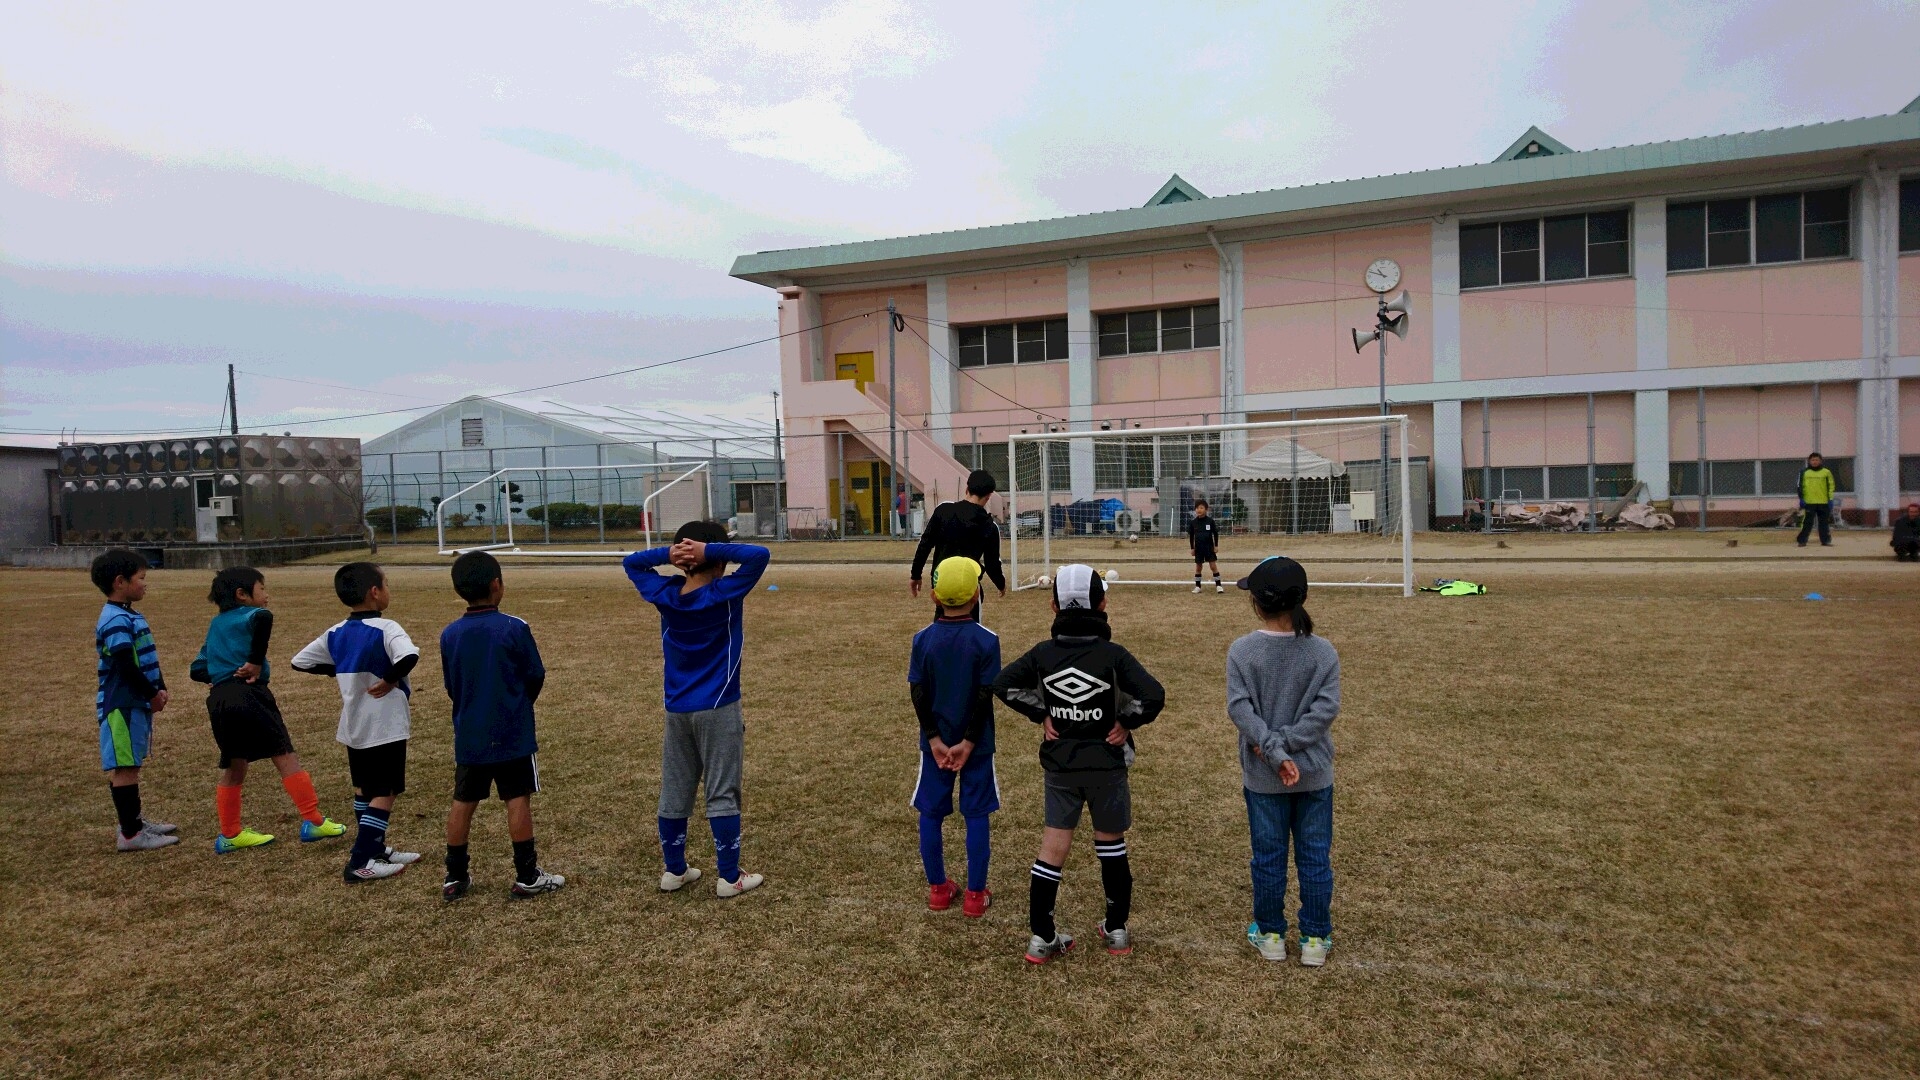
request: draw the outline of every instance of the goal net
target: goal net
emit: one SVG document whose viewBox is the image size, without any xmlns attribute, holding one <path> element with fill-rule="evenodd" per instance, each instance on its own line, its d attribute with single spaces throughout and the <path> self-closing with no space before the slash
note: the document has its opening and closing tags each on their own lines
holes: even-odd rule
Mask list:
<svg viewBox="0 0 1920 1080">
<path fill-rule="evenodd" d="M 713 519 L 712 461 L 701 460 L 645 464 L 509 467 L 494 472 L 435 502 L 433 513 L 440 555 L 456 555 L 476 550 L 528 556 L 602 557 L 662 542 L 688 521 Z M 617 548 L 579 549 L 580 544 L 616 544 Z"/>
<path fill-rule="evenodd" d="M 1315 586 L 1396 588 L 1413 595 L 1412 536 L 1427 520 L 1426 462 L 1409 458 L 1410 420 L 1397 414 L 1374 417 L 1277 421 L 1164 428 L 1026 433 L 1010 436 L 1013 461 L 1007 490 L 1012 572 L 1019 588 L 1033 587 L 1051 572 L 1056 560 L 1087 562 L 1099 569 L 1123 547 L 1116 583 L 1192 585 L 1186 533 L 1198 504 L 1205 501 L 1220 539 L 1223 578 L 1236 578 L 1258 558 L 1283 553 L 1306 565 Z"/>
</svg>

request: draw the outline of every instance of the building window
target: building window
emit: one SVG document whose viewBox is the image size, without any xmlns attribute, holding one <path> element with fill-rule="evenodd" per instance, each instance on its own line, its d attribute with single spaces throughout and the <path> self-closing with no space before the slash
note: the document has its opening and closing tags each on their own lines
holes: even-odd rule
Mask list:
<svg viewBox="0 0 1920 1080">
<path fill-rule="evenodd" d="M 1099 315 L 1098 320 L 1098 355 L 1102 357 L 1218 347 L 1219 343 L 1219 305 L 1215 303 L 1200 305 Z"/>
<path fill-rule="evenodd" d="M 1850 253 L 1851 219 L 1851 189 L 1842 187 L 1802 192 L 1779 193 L 1752 197 L 1669 204 L 1667 214 L 1668 270 L 1673 271 L 1847 257 Z"/>
<path fill-rule="evenodd" d="M 1154 457 L 1152 437 L 1134 439 L 1101 438 L 1094 443 L 1095 459 L 1095 488 L 1102 490 L 1117 490 L 1133 488 L 1149 488 L 1154 486 Z"/>
<path fill-rule="evenodd" d="M 1798 496 L 1800 475 L 1805 466 L 1805 459 L 1744 459 L 1707 461 L 1709 497 L 1774 496 Z M 1675 497 L 1697 497 L 1701 494 L 1700 461 L 1680 461 L 1670 463 L 1670 494 Z M 1834 473 L 1837 492 L 1851 493 L 1853 489 L 1853 458 L 1827 457 L 1823 463 Z"/>
<path fill-rule="evenodd" d="M 1609 211 L 1460 226 L 1460 269 L 1462 289 L 1547 281 L 1561 281 L 1624 275 L 1629 272 L 1628 210 Z"/>
<path fill-rule="evenodd" d="M 1065 318 L 958 328 L 958 364 L 961 368 L 1067 360 L 1067 322 Z"/>
<path fill-rule="evenodd" d="M 1920 455 L 1902 455 L 1899 460 L 1900 490 L 1904 493 L 1920 493 Z"/>
<path fill-rule="evenodd" d="M 466 448 L 484 447 L 484 420 L 480 418 L 461 419 L 461 447 Z"/>
<path fill-rule="evenodd" d="M 1920 252 L 1920 178 L 1902 180 L 1899 186 L 1899 208 L 1898 247 L 1901 252 Z"/>
</svg>

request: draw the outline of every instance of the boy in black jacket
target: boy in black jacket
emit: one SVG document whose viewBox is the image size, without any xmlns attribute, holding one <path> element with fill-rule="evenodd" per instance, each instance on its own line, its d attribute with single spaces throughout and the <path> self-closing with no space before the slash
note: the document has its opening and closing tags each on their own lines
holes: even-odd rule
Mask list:
<svg viewBox="0 0 1920 1080">
<path fill-rule="evenodd" d="M 1063 865 L 1084 805 L 1090 808 L 1106 899 L 1106 917 L 1094 930 L 1111 955 L 1126 955 L 1132 951 L 1127 926 L 1133 885 L 1124 835 L 1131 822 L 1127 769 L 1134 755 L 1131 731 L 1152 721 L 1165 705 L 1164 689 L 1126 649 L 1110 641 L 1103 581 L 1089 566 L 1075 564 L 1060 568 L 1054 582 L 1052 636 L 1003 669 L 993 692 L 1010 707 L 1044 727 L 1040 755 L 1045 777 L 1045 833 L 1031 876 L 1029 963 L 1043 964 L 1071 950 L 1075 939 L 1055 925 L 1054 911 Z"/>
</svg>

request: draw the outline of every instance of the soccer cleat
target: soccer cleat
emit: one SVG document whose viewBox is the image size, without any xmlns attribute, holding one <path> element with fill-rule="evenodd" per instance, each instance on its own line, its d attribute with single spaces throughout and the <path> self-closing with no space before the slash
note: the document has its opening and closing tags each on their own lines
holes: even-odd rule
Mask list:
<svg viewBox="0 0 1920 1080">
<path fill-rule="evenodd" d="M 408 864 L 396 863 L 378 859 L 370 859 L 367 864 L 357 869 L 349 868 L 343 872 L 343 878 L 347 885 L 397 876 L 406 870 Z"/>
<path fill-rule="evenodd" d="M 1324 966 L 1333 943 L 1330 937 L 1315 937 L 1303 935 L 1300 939 L 1300 962 L 1302 966 L 1315 967 Z"/>
<path fill-rule="evenodd" d="M 1042 965 L 1066 955 L 1074 946 L 1074 938 L 1064 930 L 1056 929 L 1055 937 L 1050 943 L 1035 935 L 1030 936 L 1029 947 L 1024 958 L 1029 964 Z"/>
<path fill-rule="evenodd" d="M 1097 936 L 1111 955 L 1120 956 L 1129 955 L 1132 951 L 1129 932 L 1127 927 L 1109 931 L 1103 921 L 1096 925 L 1095 932 Z"/>
<path fill-rule="evenodd" d="M 223 854 L 242 849 L 266 845 L 276 840 L 273 834 L 260 833 L 248 828 L 242 828 L 240 832 L 231 837 L 217 835 L 215 841 L 215 849 L 217 853 Z"/>
<path fill-rule="evenodd" d="M 525 899 L 556 891 L 564 886 L 565 878 L 561 875 L 548 873 L 536 868 L 536 878 L 531 882 L 525 883 L 515 880 L 510 889 L 510 899 Z"/>
<path fill-rule="evenodd" d="M 116 829 L 116 851 L 123 852 L 153 850 L 178 843 L 179 837 L 155 832 L 148 828 L 144 828 L 130 837 L 120 835 Z"/>
<path fill-rule="evenodd" d="M 951 881 L 929 886 L 928 906 L 931 911 L 944 911 L 950 908 L 955 897 L 961 891 Z"/>
<path fill-rule="evenodd" d="M 1197 584 L 1193 588 L 1192 593 L 1196 595 L 1200 594 L 1202 591 L 1201 585 Z"/>
<path fill-rule="evenodd" d="M 300 842 L 305 843 L 342 836 L 346 831 L 345 825 L 324 817 L 322 823 L 317 825 L 302 819 L 300 831 Z"/>
<path fill-rule="evenodd" d="M 962 910 L 964 916 L 972 918 L 978 918 L 983 916 L 991 905 L 992 897 L 990 890 L 966 890 L 963 895 Z"/>
<path fill-rule="evenodd" d="M 147 832 L 165 836 L 177 834 L 177 825 L 150 821 L 143 821 L 143 830 Z"/>
<path fill-rule="evenodd" d="M 722 880 L 716 882 L 716 895 L 721 898 L 731 898 L 759 887 L 764 881 L 764 876 L 756 873 L 743 873 L 733 883 Z"/>
<path fill-rule="evenodd" d="M 1247 933 L 1247 940 L 1260 954 L 1264 959 L 1272 961 L 1284 961 L 1286 957 L 1285 938 L 1279 933 L 1261 933 L 1257 922 L 1248 924 Z"/>
<path fill-rule="evenodd" d="M 450 902 L 459 900 L 467 896 L 471 888 L 471 878 L 447 879 L 443 884 L 443 901 Z"/>
<path fill-rule="evenodd" d="M 664 892 L 672 892 L 678 890 L 687 884 L 698 880 L 701 876 L 701 872 L 698 868 L 690 866 L 682 874 L 676 874 L 670 871 L 664 871 L 660 879 L 660 889 Z"/>
<path fill-rule="evenodd" d="M 390 846 L 384 848 L 383 860 L 387 862 L 407 866 L 419 861 L 421 857 L 419 853 L 397 851 Z"/>
<path fill-rule="evenodd" d="M 1216 594 L 1224 594 L 1226 590 L 1222 584 L 1216 582 Z"/>
</svg>

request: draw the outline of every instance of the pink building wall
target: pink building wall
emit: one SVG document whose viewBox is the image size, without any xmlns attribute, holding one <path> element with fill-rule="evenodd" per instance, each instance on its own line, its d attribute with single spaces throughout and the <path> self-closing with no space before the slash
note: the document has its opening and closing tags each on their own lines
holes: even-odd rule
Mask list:
<svg viewBox="0 0 1920 1080">
<path fill-rule="evenodd" d="M 1750 458 L 1786 459 L 1803 457 L 1814 449 L 1811 386 L 1710 388 L 1706 394 L 1708 460 L 1736 460 Z M 1821 385 L 1821 453 L 1845 458 L 1855 453 L 1856 389 L 1852 383 L 1830 383 Z M 1699 458 L 1698 407 L 1695 393 L 1674 393 L 1669 404 L 1669 454 L 1673 461 L 1693 461 Z"/>
<path fill-rule="evenodd" d="M 1461 375 L 1467 379 L 1522 377 L 1632 370 L 1636 362 L 1635 284 L 1630 278 L 1468 291 L 1461 295 Z"/>
<path fill-rule="evenodd" d="M 1586 398 L 1582 395 L 1492 401 L 1490 411 L 1490 463 L 1495 466 L 1575 465 L 1588 462 Z M 1634 407 L 1632 394 L 1605 394 L 1594 397 L 1594 462 L 1600 464 L 1634 461 Z M 1462 409 L 1462 467 L 1475 470 L 1489 463 L 1482 456 L 1481 416 L 1476 402 Z"/>
<path fill-rule="evenodd" d="M 1018 402 L 1029 410 L 1024 413 L 1030 418 L 1032 408 L 1060 412 L 1066 409 L 1069 401 L 1068 366 L 1065 361 L 965 368 L 956 378 L 955 419 L 977 413 L 999 415 L 1011 410 L 1019 411 L 1013 403 Z"/>
<path fill-rule="evenodd" d="M 928 351 L 921 337 L 932 339 L 932 332 L 924 321 L 927 313 L 925 286 L 908 286 L 879 290 L 821 294 L 820 305 L 827 379 L 833 379 L 836 354 L 872 351 L 875 355 L 875 383 L 872 390 L 884 399 L 887 373 L 887 336 L 885 306 L 891 296 L 898 311 L 908 318 L 908 331 L 895 333 L 896 403 L 898 410 L 924 414 L 928 407 Z"/>
<path fill-rule="evenodd" d="M 1377 300 L 1363 283 L 1364 270 L 1375 258 L 1393 258 L 1402 268 L 1401 288 L 1422 299 L 1431 296 L 1431 227 L 1422 225 L 1352 231 L 1247 244 L 1244 249 L 1244 341 L 1246 393 L 1257 393 L 1374 385 L 1379 379 L 1377 353 L 1371 349 L 1359 356 L 1353 351 L 1350 328 L 1373 326 Z M 1406 340 L 1392 339 L 1388 349 L 1388 382 L 1415 383 L 1432 381 L 1432 350 L 1427 318 L 1414 317 Z"/>
<path fill-rule="evenodd" d="M 1336 457 L 1325 449 L 1338 445 L 1352 448 L 1340 458 L 1375 459 L 1379 454 L 1377 428 L 1340 429 L 1340 434 L 1316 434 L 1308 428 L 1298 437 L 1301 445 L 1329 457 Z M 1414 457 L 1431 457 L 1433 441 L 1432 406 L 1410 404 L 1403 406 L 1393 406 L 1394 412 L 1407 414 L 1410 421 L 1408 455 Z M 1374 406 L 1346 409 L 1301 411 L 1297 417 L 1287 411 L 1248 414 L 1248 422 L 1350 418 L 1372 418 L 1379 412 Z M 1279 430 L 1257 431 L 1247 433 L 1247 451 L 1251 453 L 1285 433 Z"/>
<path fill-rule="evenodd" d="M 1191 351 L 1101 358 L 1096 360 L 1096 401 L 1104 405 L 1151 403 L 1189 399 L 1212 399 L 1217 403 L 1220 392 L 1218 348 Z"/>
<path fill-rule="evenodd" d="M 948 321 L 956 325 L 989 323 L 1064 316 L 1067 310 L 1065 265 L 951 277 L 948 283 Z"/>
<path fill-rule="evenodd" d="M 1769 267 L 1717 270 L 1672 275 L 1668 280 L 1668 364 L 1675 368 L 1754 363 L 1774 363 L 1858 358 L 1861 354 L 1861 264 L 1853 259 Z"/>
<path fill-rule="evenodd" d="M 1212 302 L 1219 297 L 1217 255 L 1205 248 L 1120 258 L 1091 260 L 1089 266 L 1091 308 L 1095 313 L 1189 303 Z"/>
</svg>

